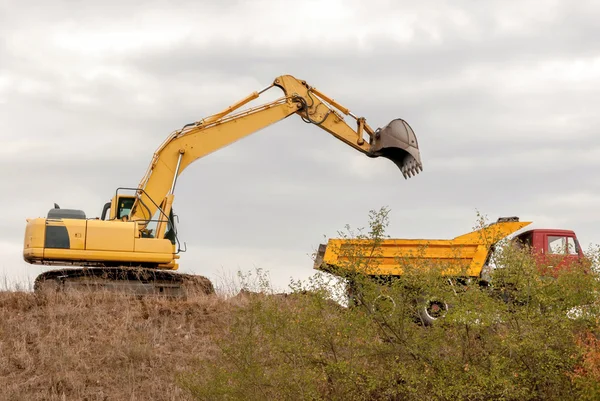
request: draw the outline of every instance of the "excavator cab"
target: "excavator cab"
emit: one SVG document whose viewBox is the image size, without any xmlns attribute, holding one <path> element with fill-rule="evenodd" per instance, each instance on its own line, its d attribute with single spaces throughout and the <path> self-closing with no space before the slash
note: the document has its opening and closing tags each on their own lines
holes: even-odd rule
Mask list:
<svg viewBox="0 0 600 401">
<path fill-rule="evenodd" d="M 413 176 L 423 170 L 417 139 L 415 133 L 407 122 L 402 119 L 395 119 L 384 127 L 376 130 L 369 154 L 370 157 L 383 157 L 388 159 L 395 163 L 401 171 L 405 179 Z"/>
</svg>

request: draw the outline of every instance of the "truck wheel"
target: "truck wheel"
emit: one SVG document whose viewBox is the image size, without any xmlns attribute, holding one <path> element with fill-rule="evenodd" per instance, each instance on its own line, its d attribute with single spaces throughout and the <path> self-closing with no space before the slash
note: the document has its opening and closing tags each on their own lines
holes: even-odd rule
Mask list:
<svg viewBox="0 0 600 401">
<path fill-rule="evenodd" d="M 396 308 L 396 303 L 392 297 L 388 295 L 380 294 L 373 302 L 373 312 L 379 313 L 384 315 L 391 316 L 394 312 Z"/>
<path fill-rule="evenodd" d="M 419 301 L 422 306 L 418 309 L 419 318 L 425 326 L 429 326 L 435 323 L 439 319 L 444 317 L 449 309 L 448 304 L 440 300 L 434 299 L 423 299 Z"/>
</svg>

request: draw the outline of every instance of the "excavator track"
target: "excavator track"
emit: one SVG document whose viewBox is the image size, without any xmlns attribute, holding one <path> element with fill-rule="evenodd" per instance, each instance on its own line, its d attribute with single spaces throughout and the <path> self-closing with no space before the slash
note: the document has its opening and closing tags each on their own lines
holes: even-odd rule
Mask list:
<svg viewBox="0 0 600 401">
<path fill-rule="evenodd" d="M 146 268 L 118 267 L 99 267 L 95 268 L 74 268 L 58 269 L 45 272 L 37 276 L 34 283 L 34 292 L 51 291 L 66 291 L 70 290 L 85 291 L 106 291 L 122 293 L 139 296 L 150 295 L 177 298 L 184 298 L 192 294 L 211 294 L 215 293 L 212 282 L 204 276 L 184 274 L 168 271 Z"/>
</svg>

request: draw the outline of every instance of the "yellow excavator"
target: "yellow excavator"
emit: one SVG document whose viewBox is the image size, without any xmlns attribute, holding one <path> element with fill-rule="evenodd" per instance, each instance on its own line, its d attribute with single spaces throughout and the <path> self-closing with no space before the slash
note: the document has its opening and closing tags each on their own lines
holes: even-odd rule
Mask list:
<svg viewBox="0 0 600 401">
<path fill-rule="evenodd" d="M 317 126 L 353 148 L 372 158 L 383 157 L 395 163 L 406 179 L 423 170 L 416 136 L 407 122 L 401 119 L 394 119 L 385 127 L 374 130 L 368 125 L 364 117 L 359 117 L 333 99 L 308 84 L 289 75 L 278 76 L 268 87 L 250 95 L 219 113 L 186 125 L 170 134 L 153 155 L 149 166 L 138 186 L 117 188 L 111 202 L 105 204 L 100 217 L 88 218 L 82 210 L 61 208 L 55 203 L 44 218 L 27 218 L 23 254 L 24 260 L 31 264 L 72 266 L 44 272 L 37 277 L 34 284 L 34 291 L 47 286 L 59 290 L 76 287 L 122 290 L 137 294 L 149 293 L 180 296 L 190 284 L 208 294 L 214 291 L 212 283 L 202 276 L 177 273 L 179 253 L 183 251 L 178 237 L 173 210 L 174 192 L 178 176 L 193 162 L 259 130 L 295 114 L 305 122 Z M 276 100 L 257 106 L 241 110 L 239 109 L 273 87 L 281 89 L 284 95 Z M 357 121 L 355 127 L 348 125 L 344 120 L 345 115 Z"/>
</svg>

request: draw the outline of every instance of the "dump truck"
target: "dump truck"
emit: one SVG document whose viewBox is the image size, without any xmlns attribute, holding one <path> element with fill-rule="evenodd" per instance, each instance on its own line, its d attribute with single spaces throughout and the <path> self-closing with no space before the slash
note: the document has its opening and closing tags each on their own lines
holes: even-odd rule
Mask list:
<svg viewBox="0 0 600 401">
<path fill-rule="evenodd" d="M 178 274 L 180 253 L 186 251 L 178 235 L 173 205 L 177 179 L 190 164 L 264 128 L 295 115 L 310 126 L 316 126 L 352 148 L 370 158 L 384 158 L 393 162 L 406 179 L 414 176 L 423 170 L 416 134 L 405 120 L 397 118 L 381 128 L 373 129 L 366 120 L 307 82 L 288 75 L 281 75 L 265 88 L 254 92 L 222 111 L 185 125 L 168 136 L 152 156 L 149 165 L 138 186 L 116 188 L 111 200 L 105 204 L 99 217 L 88 217 L 83 210 L 61 207 L 55 203 L 46 216 L 26 219 L 23 248 L 23 259 L 28 263 L 49 266 L 64 266 L 41 274 L 35 279 L 34 290 L 49 287 L 59 290 L 74 287 L 97 288 L 143 294 L 151 293 L 180 296 L 188 284 L 209 293 L 215 291 L 210 281 L 203 276 Z M 283 92 L 282 96 L 273 101 L 245 109 L 240 109 L 272 88 L 278 88 Z"/>
<path fill-rule="evenodd" d="M 468 233 L 449 239 L 329 239 L 327 244 L 320 244 L 314 260 L 314 269 L 330 273 L 343 278 L 347 278 L 356 273 L 376 279 L 400 278 L 407 267 L 421 269 L 437 269 L 443 275 L 461 282 L 475 282 L 479 285 L 486 286 L 490 284 L 492 266 L 490 264 L 496 245 L 502 240 L 514 234 L 532 223 L 528 221 L 520 221 L 518 217 L 502 217 L 493 223 Z M 585 265 L 586 260 L 575 232 L 561 229 L 532 229 L 519 233 L 510 240 L 513 245 L 530 249 L 534 256 L 541 273 L 551 275 L 559 269 L 579 268 Z M 441 300 L 430 300 L 425 302 L 420 313 L 421 319 L 427 324 L 431 324 L 448 309 L 448 305 Z M 348 288 L 348 296 L 352 300 L 356 290 L 349 281 Z"/>
</svg>

